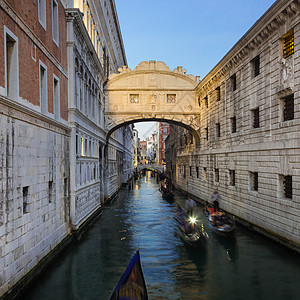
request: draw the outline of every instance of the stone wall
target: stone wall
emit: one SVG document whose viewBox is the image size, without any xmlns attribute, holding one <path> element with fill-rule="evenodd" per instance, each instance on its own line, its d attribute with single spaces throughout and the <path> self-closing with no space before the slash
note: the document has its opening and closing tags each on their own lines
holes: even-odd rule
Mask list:
<svg viewBox="0 0 300 300">
<path fill-rule="evenodd" d="M 186 138 L 190 134 L 185 130 L 181 130 L 181 146 L 177 145 L 176 172 L 173 176 L 173 181 L 180 188 L 205 201 L 209 201 L 214 188 L 218 188 L 222 196 L 221 207 L 237 216 L 241 220 L 276 238 L 300 250 L 299 226 L 300 222 L 300 145 L 299 134 L 300 130 L 299 77 L 299 47 L 300 33 L 299 4 L 295 1 L 277 1 L 240 40 L 232 49 L 199 84 L 196 89 L 197 98 L 200 109 L 200 147 L 196 148 L 189 139 L 186 144 Z M 286 58 L 283 53 L 285 38 L 293 32 L 294 40 L 293 53 Z M 286 98 L 291 96 L 294 100 L 289 109 Z M 286 117 L 287 110 L 293 110 L 293 118 Z"/>
</svg>

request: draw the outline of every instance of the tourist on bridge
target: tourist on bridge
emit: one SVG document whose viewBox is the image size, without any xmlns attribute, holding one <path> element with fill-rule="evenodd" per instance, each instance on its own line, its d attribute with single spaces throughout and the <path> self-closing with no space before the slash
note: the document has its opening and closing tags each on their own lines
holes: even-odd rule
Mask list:
<svg viewBox="0 0 300 300">
<path fill-rule="evenodd" d="M 211 200 L 213 204 L 214 208 L 214 212 L 217 212 L 219 209 L 219 202 L 221 199 L 221 197 L 217 190 L 218 189 L 215 189 L 212 195 Z"/>
<path fill-rule="evenodd" d="M 192 214 L 193 210 L 196 205 L 196 202 L 194 200 L 189 197 L 186 200 L 185 206 L 187 210 L 187 214 L 193 215 Z"/>
</svg>

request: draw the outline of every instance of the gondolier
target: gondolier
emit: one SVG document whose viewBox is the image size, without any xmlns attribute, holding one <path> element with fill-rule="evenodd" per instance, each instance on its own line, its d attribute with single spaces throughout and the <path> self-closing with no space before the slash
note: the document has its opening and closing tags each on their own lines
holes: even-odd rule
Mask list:
<svg viewBox="0 0 300 300">
<path fill-rule="evenodd" d="M 192 212 L 194 208 L 196 205 L 196 203 L 193 199 L 189 198 L 186 200 L 185 206 L 187 210 L 187 214 L 192 214 Z"/>
<path fill-rule="evenodd" d="M 218 193 L 217 189 L 215 189 L 212 195 L 211 200 L 213 204 L 214 208 L 214 212 L 220 211 L 219 210 L 219 202 L 221 198 L 220 194 Z"/>
</svg>

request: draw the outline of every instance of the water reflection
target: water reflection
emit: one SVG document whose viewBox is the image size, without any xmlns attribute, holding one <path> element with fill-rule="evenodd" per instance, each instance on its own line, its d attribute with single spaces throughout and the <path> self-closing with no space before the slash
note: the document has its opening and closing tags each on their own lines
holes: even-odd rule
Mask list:
<svg viewBox="0 0 300 300">
<path fill-rule="evenodd" d="M 220 237 L 208 228 L 201 206 L 195 209 L 198 221 L 203 224 L 209 236 L 205 247 L 193 248 L 185 244 L 176 234 L 176 224 L 173 218 L 176 213 L 176 206 L 162 199 L 156 178 L 148 174 L 134 183 L 132 191 L 123 191 L 117 200 L 109 207 L 104 208 L 103 214 L 94 224 L 80 242 L 72 246 L 51 268 L 43 278 L 25 299 L 32 300 L 107 299 L 137 247 L 140 251 L 141 259 L 148 290 L 149 299 L 178 299 L 182 300 L 215 299 L 229 300 L 248 299 L 299 299 L 298 284 L 300 280 L 300 257 L 260 236 L 238 227 L 233 238 Z M 183 206 L 185 198 L 176 194 L 175 199 Z"/>
</svg>

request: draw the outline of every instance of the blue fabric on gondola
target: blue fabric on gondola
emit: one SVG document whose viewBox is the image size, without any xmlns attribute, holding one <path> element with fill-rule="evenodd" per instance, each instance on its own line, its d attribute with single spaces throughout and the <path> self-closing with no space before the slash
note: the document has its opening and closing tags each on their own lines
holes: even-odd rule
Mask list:
<svg viewBox="0 0 300 300">
<path fill-rule="evenodd" d="M 147 300 L 148 298 L 146 286 L 141 265 L 139 251 L 137 250 L 135 254 L 132 258 L 125 271 L 121 277 L 109 299 L 110 300 Z"/>
</svg>

